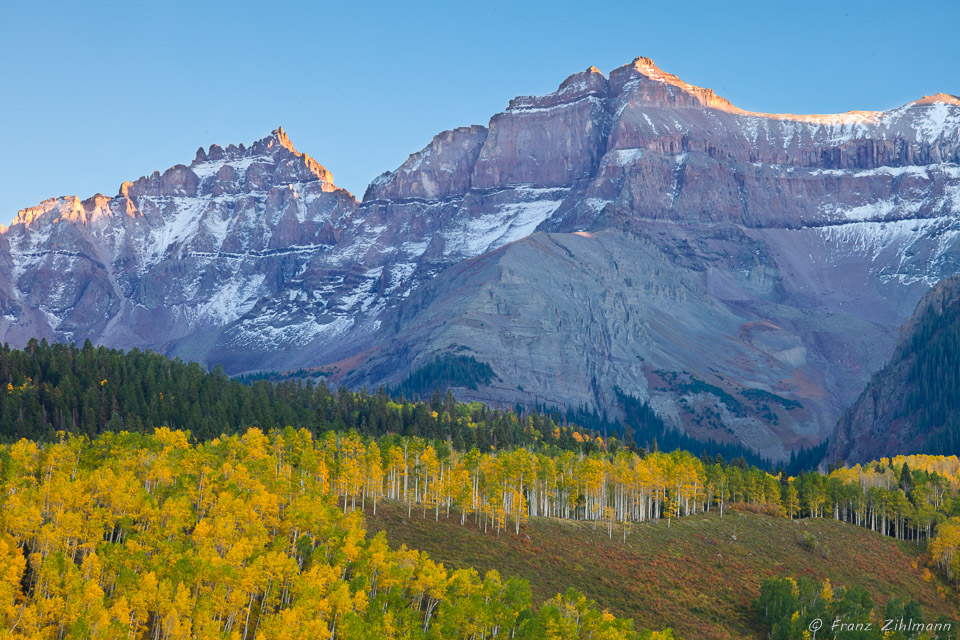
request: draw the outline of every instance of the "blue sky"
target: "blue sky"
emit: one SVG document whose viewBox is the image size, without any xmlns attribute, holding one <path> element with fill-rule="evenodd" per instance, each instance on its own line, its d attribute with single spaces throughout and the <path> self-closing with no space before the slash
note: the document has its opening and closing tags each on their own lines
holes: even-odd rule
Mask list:
<svg viewBox="0 0 960 640">
<path fill-rule="evenodd" d="M 253 141 L 282 124 L 295 144 L 331 170 L 337 183 L 361 197 L 367 183 L 379 173 L 394 168 L 445 128 L 486 122 L 515 95 L 549 93 L 568 75 L 594 64 L 605 73 L 641 54 L 653 58 L 661 68 L 693 83 L 710 87 L 742 108 L 771 112 L 818 113 L 893 107 L 934 92 L 960 94 L 960 51 L 956 38 L 960 3 L 943 1 L 805 2 L 504 2 L 371 3 L 289 2 L 176 2 L 138 3 L 10 2 L 0 8 L 0 118 L 4 151 L 0 156 L 0 222 L 8 223 L 19 209 L 56 195 L 115 194 L 121 181 L 192 160 L 196 147 Z"/>
</svg>

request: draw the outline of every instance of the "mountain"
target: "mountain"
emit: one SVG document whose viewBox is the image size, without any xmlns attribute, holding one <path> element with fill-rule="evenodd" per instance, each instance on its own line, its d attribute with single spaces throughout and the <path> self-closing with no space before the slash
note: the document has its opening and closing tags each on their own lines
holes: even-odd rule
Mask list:
<svg viewBox="0 0 960 640">
<path fill-rule="evenodd" d="M 332 381 L 356 386 L 395 385 L 444 356 L 470 356 L 494 372 L 485 384 L 455 388 L 459 397 L 497 402 L 583 407 L 619 416 L 625 395 L 647 402 L 670 426 L 695 437 L 743 444 L 775 459 L 822 440 L 894 347 L 898 328 L 933 282 L 960 272 L 956 243 L 960 229 L 960 98 L 938 93 L 889 111 L 810 116 L 750 113 L 639 58 L 605 76 L 593 67 L 567 78 L 552 95 L 516 98 L 487 124 L 444 131 L 395 170 L 374 179 L 360 202 L 334 185 L 330 172 L 292 146 L 282 128 L 250 146 L 201 149 L 194 161 L 123 185 L 115 198 L 58 198 L 21 212 L 0 238 L 0 338 L 19 345 L 32 336 L 149 348 L 223 367 L 231 373 L 321 365 Z"/>
<path fill-rule="evenodd" d="M 856 402 L 842 415 L 827 452 L 827 460 L 840 460 L 853 464 L 901 454 L 918 453 L 953 455 L 960 449 L 960 376 L 960 278 L 953 277 L 944 280 L 924 296 L 913 315 L 903 326 L 893 357 L 871 380 Z"/>
<path fill-rule="evenodd" d="M 241 346 L 250 340 L 235 329 L 281 307 L 287 315 L 256 335 L 260 345 L 281 345 L 294 334 L 301 339 L 320 329 L 309 321 L 317 315 L 298 308 L 288 294 L 294 282 L 312 290 L 322 288 L 326 274 L 320 269 L 304 272 L 310 259 L 336 245 L 344 229 L 344 220 L 357 208 L 354 197 L 333 185 L 329 172 L 305 154 L 297 153 L 281 128 L 248 148 L 211 146 L 208 151 L 199 150 L 193 162 L 123 184 L 113 199 L 98 195 L 83 201 L 76 197 L 55 198 L 20 212 L 4 234 L 0 251 L 10 266 L 0 299 L 3 338 L 17 344 L 33 336 L 68 342 L 87 338 L 110 345 L 174 351 L 209 361 L 233 328 L 233 341 Z"/>
</svg>

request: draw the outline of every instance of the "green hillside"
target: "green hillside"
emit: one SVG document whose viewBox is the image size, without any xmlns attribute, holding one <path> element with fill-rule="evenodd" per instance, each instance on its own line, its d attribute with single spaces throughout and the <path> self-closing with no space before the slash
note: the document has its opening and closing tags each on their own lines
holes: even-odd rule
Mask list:
<svg viewBox="0 0 960 640">
<path fill-rule="evenodd" d="M 863 586 L 880 606 L 892 597 L 917 599 L 927 617 L 956 616 L 956 595 L 949 600 L 938 595 L 938 587 L 949 588 L 925 570 L 926 560 L 921 548 L 864 529 L 828 519 L 791 520 L 743 511 L 728 512 L 722 519 L 714 512 L 674 520 L 668 528 L 664 522 L 631 525 L 624 545 L 621 527 L 615 527 L 612 540 L 603 524 L 541 518 L 528 520 L 519 536 L 484 534 L 474 526 L 461 526 L 458 516 L 422 519 L 416 509 L 409 520 L 405 506 L 385 502 L 374 516 L 366 514 L 370 534 L 383 530 L 392 546 L 405 545 L 422 550 L 449 567 L 474 567 L 481 572 L 492 569 L 530 581 L 535 599 L 545 599 L 572 582 L 586 595 L 619 616 L 635 618 L 638 627 L 673 628 L 679 637 L 715 639 L 764 636 L 751 607 L 764 579 L 782 576 L 806 576 L 819 580 L 829 578 L 834 585 Z M 816 536 L 816 546 L 802 543 L 804 535 Z"/>
</svg>

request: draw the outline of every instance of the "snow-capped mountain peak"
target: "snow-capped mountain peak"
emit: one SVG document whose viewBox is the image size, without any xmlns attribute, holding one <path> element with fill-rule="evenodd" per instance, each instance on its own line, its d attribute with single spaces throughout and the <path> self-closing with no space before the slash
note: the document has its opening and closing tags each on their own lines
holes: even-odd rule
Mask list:
<svg viewBox="0 0 960 640">
<path fill-rule="evenodd" d="M 940 277 L 960 272 L 960 101 L 939 93 L 891 110 L 808 115 L 750 113 L 639 58 L 604 75 L 594 67 L 572 75 L 548 95 L 516 97 L 487 123 L 441 132 L 397 168 L 375 179 L 360 202 L 334 184 L 331 172 L 295 147 L 282 127 L 250 144 L 201 147 L 192 161 L 122 184 L 117 197 L 56 198 L 22 211 L 0 235 L 0 262 L 9 276 L 0 282 L 0 338 L 18 345 L 33 337 L 149 348 L 223 366 L 230 372 L 324 365 L 337 382 L 373 385 L 393 382 L 442 353 L 469 354 L 493 366 L 499 380 L 462 394 L 484 400 L 590 406 L 617 413 L 617 389 L 648 401 L 671 425 L 697 436 L 739 441 L 774 456 L 822 437 L 871 371 L 924 290 Z"/>
</svg>

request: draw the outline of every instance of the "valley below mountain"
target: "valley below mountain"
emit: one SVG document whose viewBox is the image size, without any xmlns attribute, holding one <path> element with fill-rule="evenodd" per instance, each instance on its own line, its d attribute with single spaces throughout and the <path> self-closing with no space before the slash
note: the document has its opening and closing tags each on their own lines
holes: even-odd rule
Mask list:
<svg viewBox="0 0 960 640">
<path fill-rule="evenodd" d="M 908 321 L 902 326 L 899 340 L 890 361 L 873 376 L 858 399 L 841 417 L 827 452 L 828 460 L 853 464 L 894 455 L 898 450 L 951 455 L 960 450 L 960 404 L 956 395 L 960 354 L 960 278 L 952 277 L 941 282 L 925 295 Z"/>
</svg>

